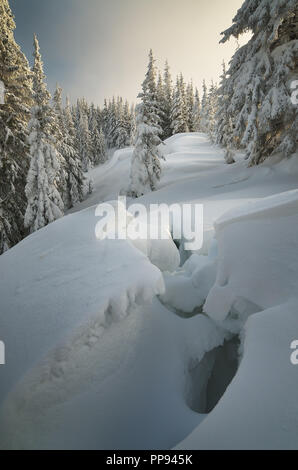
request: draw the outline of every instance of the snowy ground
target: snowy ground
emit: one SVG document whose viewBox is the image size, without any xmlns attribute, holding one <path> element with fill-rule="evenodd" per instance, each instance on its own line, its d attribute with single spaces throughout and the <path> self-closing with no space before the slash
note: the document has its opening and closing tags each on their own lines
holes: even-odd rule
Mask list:
<svg viewBox="0 0 298 470">
<path fill-rule="evenodd" d="M 129 241 L 97 240 L 95 236 L 95 206 L 100 202 L 113 200 L 128 183 L 131 148 L 116 152 L 108 163 L 93 170 L 94 193 L 67 216 L 26 239 L 0 258 L 0 338 L 6 344 L 6 365 L 0 367 L 0 448 L 158 449 L 165 448 L 298 448 L 298 368 L 290 363 L 290 343 L 298 337 L 298 225 L 297 156 L 286 162 L 248 169 L 240 154 L 235 165 L 225 165 L 221 151 L 210 144 L 204 134 L 183 134 L 171 138 L 163 148 L 166 158 L 160 189 L 139 199 L 144 204 L 198 202 L 204 204 L 204 246 L 190 257 L 181 250 L 182 267 L 176 263 L 178 253 L 171 239 L 155 247 L 155 257 L 150 249 L 141 251 Z"/>
</svg>

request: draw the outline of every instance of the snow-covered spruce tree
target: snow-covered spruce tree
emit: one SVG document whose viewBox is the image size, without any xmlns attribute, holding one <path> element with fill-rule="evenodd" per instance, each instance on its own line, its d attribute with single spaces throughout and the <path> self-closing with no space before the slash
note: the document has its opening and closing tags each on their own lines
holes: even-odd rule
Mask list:
<svg viewBox="0 0 298 470">
<path fill-rule="evenodd" d="M 107 160 L 108 156 L 107 152 L 107 148 L 105 136 L 103 131 L 101 127 L 100 127 L 99 131 L 98 144 L 98 148 L 100 159 L 99 158 L 99 163 L 105 163 Z"/>
<path fill-rule="evenodd" d="M 208 123 L 207 125 L 208 133 L 212 141 L 215 142 L 216 140 L 216 119 L 218 107 L 218 92 L 217 85 L 212 82 L 209 90 L 208 97 Z"/>
<path fill-rule="evenodd" d="M 216 116 L 215 142 L 221 146 L 225 147 L 225 159 L 228 164 L 235 163 L 233 147 L 234 147 L 233 140 L 233 120 L 231 115 L 229 111 L 229 105 L 230 105 L 228 89 L 227 84 L 227 79 L 228 77 L 225 62 L 223 62 L 223 70 L 222 74 L 220 78 L 220 85 L 218 91 L 218 106 Z"/>
<path fill-rule="evenodd" d="M 136 136 L 136 112 L 135 105 L 133 104 L 130 109 L 130 138 L 129 145 L 133 146 L 135 144 Z"/>
<path fill-rule="evenodd" d="M 192 112 L 192 116 L 193 128 L 194 132 L 199 132 L 200 128 L 200 123 L 201 105 L 199 93 L 197 87 L 196 89 L 194 99 L 194 104 Z"/>
<path fill-rule="evenodd" d="M 5 88 L 5 103 L 0 105 L 0 254 L 19 242 L 26 234 L 24 227 L 24 216 L 26 208 L 26 199 L 25 192 L 26 178 L 29 166 L 29 149 L 27 141 L 28 131 L 27 127 L 30 116 L 30 109 L 32 105 L 32 88 L 31 73 L 28 62 L 15 41 L 14 36 L 15 25 L 12 13 L 7 0 L 0 0 L 0 79 Z"/>
<path fill-rule="evenodd" d="M 286 158 L 297 150 L 298 121 L 297 108 L 291 101 L 291 82 L 298 73 L 298 42 L 297 19 L 298 11 L 297 0 L 260 0 L 252 1 L 246 0 L 233 20 L 233 25 L 223 33 L 222 43 L 226 41 L 232 36 L 238 38 L 244 31 L 252 31 L 252 37 L 246 45 L 236 51 L 229 68 L 227 83 L 227 90 L 230 103 L 228 111 L 232 117 L 233 141 L 236 147 L 245 148 L 247 157 L 250 165 L 259 164 L 271 155 L 276 154 Z"/>
<path fill-rule="evenodd" d="M 186 94 L 186 99 L 187 117 L 187 121 L 189 132 L 194 132 L 194 126 L 193 113 L 195 102 L 194 92 L 193 83 L 191 82 L 187 85 Z"/>
<path fill-rule="evenodd" d="M 96 116 L 98 129 L 102 129 L 103 128 L 102 113 L 102 112 L 99 105 L 98 107 L 97 105 L 95 113 Z"/>
<path fill-rule="evenodd" d="M 92 158 L 92 146 L 91 137 L 88 124 L 88 118 L 87 114 L 82 113 L 79 118 L 78 137 L 79 148 L 80 153 L 79 153 L 82 164 L 83 171 L 87 173 L 93 165 Z"/>
<path fill-rule="evenodd" d="M 124 125 L 126 130 L 126 134 L 127 138 L 126 137 L 125 147 L 130 146 L 133 138 L 133 135 L 135 131 L 135 124 L 134 107 L 130 108 L 128 101 L 126 99 L 123 110 L 124 121 Z"/>
<path fill-rule="evenodd" d="M 106 155 L 102 151 L 104 147 L 107 149 L 123 148 L 130 145 L 135 133 L 135 114 L 134 105 L 130 108 L 128 102 L 124 101 L 122 97 L 117 98 L 113 97 L 112 100 L 104 100 L 104 105 L 102 110 L 92 104 L 89 106 L 85 99 L 78 99 L 76 104 L 71 110 L 73 117 L 75 128 L 77 150 L 82 157 L 83 167 L 86 168 L 98 163 L 105 161 Z M 100 136 L 100 128 L 104 135 L 105 146 L 103 146 L 102 134 Z M 97 151 L 100 146 L 101 152 Z"/>
<path fill-rule="evenodd" d="M 172 79 L 168 62 L 165 63 L 164 75 L 163 80 L 164 78 L 164 110 L 163 108 L 164 113 L 163 126 L 163 134 L 164 140 L 172 136 L 172 129 L 171 124 L 172 122 L 171 115 L 173 104 L 173 88 Z"/>
<path fill-rule="evenodd" d="M 156 92 L 157 110 L 157 111 L 159 118 L 159 122 L 161 129 L 161 135 L 160 133 L 161 140 L 165 138 L 166 116 L 166 105 L 165 101 L 166 101 L 164 85 L 161 73 L 159 72 L 158 76 Z"/>
<path fill-rule="evenodd" d="M 52 132 L 55 137 L 56 141 L 56 149 L 58 153 L 59 167 L 59 172 L 56 176 L 57 187 L 64 203 L 66 209 L 68 206 L 67 175 L 67 166 L 65 158 L 64 142 L 65 136 L 67 132 L 64 117 L 62 99 L 62 89 L 57 83 L 53 98 L 53 107 L 55 115 L 55 119 L 53 121 Z"/>
<path fill-rule="evenodd" d="M 87 113 L 88 119 L 88 127 L 91 133 L 91 130 L 94 126 L 96 122 L 96 127 L 97 125 L 97 114 L 95 106 L 93 102 L 92 102 L 90 106 L 88 104 L 88 109 Z"/>
<path fill-rule="evenodd" d="M 183 73 L 180 73 L 179 80 L 179 84 L 182 98 L 183 108 L 183 114 L 186 124 L 186 132 L 189 132 L 188 119 L 189 121 L 188 111 L 187 92 L 186 83 L 182 74 Z"/>
<path fill-rule="evenodd" d="M 229 104 L 228 97 L 226 90 L 227 74 L 225 61 L 222 65 L 223 69 L 222 74 L 220 78 L 220 82 L 218 90 L 218 108 L 216 118 L 216 143 L 220 145 L 225 145 L 226 133 L 226 127 L 228 119 L 228 108 Z"/>
<path fill-rule="evenodd" d="M 119 96 L 117 100 L 116 111 L 116 124 L 114 133 L 114 137 L 115 145 L 117 149 L 121 149 L 126 147 L 129 140 L 129 138 L 127 126 L 127 120 L 128 116 L 125 116 L 125 112 L 127 112 L 129 108 L 125 108 L 123 103 L 123 99 Z"/>
<path fill-rule="evenodd" d="M 208 133 L 209 114 L 209 110 L 208 95 L 207 88 L 205 80 L 203 82 L 203 94 L 201 103 L 200 124 L 200 131 L 203 132 Z"/>
<path fill-rule="evenodd" d="M 114 127 L 114 139 L 114 146 L 119 149 L 124 148 L 131 145 L 132 135 L 135 129 L 135 125 L 134 121 L 135 119 L 133 106 L 130 110 L 129 104 L 127 100 L 124 102 L 122 98 L 118 98 L 117 101 L 116 112 L 115 116 L 116 116 Z"/>
<path fill-rule="evenodd" d="M 65 133 L 63 137 L 63 140 L 60 152 L 62 153 L 66 164 L 66 184 L 67 206 L 69 208 L 73 207 L 77 203 L 82 201 L 86 193 L 87 180 L 84 175 L 82 169 L 82 164 L 77 150 L 75 144 L 75 129 L 69 99 L 67 98 L 65 107 L 63 110 L 63 117 Z"/>
<path fill-rule="evenodd" d="M 106 146 L 105 137 L 101 127 L 98 127 L 98 121 L 97 117 L 94 113 L 90 125 L 91 129 L 90 130 L 91 138 L 92 152 L 91 150 L 92 156 L 92 161 L 93 165 L 101 164 L 105 162 L 107 158 Z"/>
<path fill-rule="evenodd" d="M 103 108 L 101 112 L 100 121 L 100 125 L 104 133 L 107 145 L 108 147 L 107 135 L 108 137 L 108 104 L 107 99 L 105 99 Z"/>
<path fill-rule="evenodd" d="M 47 89 L 44 81 L 45 77 L 37 38 L 35 36 L 34 41 L 33 91 L 34 93 L 34 105 L 31 111 L 31 119 L 29 123 L 29 132 L 30 154 L 31 158 L 26 187 L 26 194 L 28 202 L 25 217 L 25 226 L 31 233 L 43 227 L 57 219 L 63 215 L 63 203 L 60 195 L 57 189 L 55 179 L 59 169 L 58 154 L 55 145 L 55 140 L 52 133 L 53 129 L 53 122 L 55 118 L 53 110 L 50 105 L 50 95 Z"/>
<path fill-rule="evenodd" d="M 172 134 L 183 133 L 188 132 L 189 130 L 187 122 L 187 112 L 185 98 L 185 94 L 183 88 L 183 79 L 177 77 L 176 86 L 174 93 L 174 95 L 171 116 L 171 122 Z"/>
<path fill-rule="evenodd" d="M 145 79 L 142 85 L 142 91 L 139 95 L 141 102 L 137 107 L 137 125 L 135 149 L 133 153 L 131 166 L 130 183 L 128 194 L 133 197 L 138 197 L 150 191 L 154 191 L 161 176 L 160 153 L 157 146 L 161 143 L 160 137 L 161 129 L 159 125 L 159 119 L 156 98 L 156 72 L 155 63 L 152 50 L 150 50 L 149 57 L 149 64 Z"/>
<path fill-rule="evenodd" d="M 88 106 L 86 109 L 86 103 L 84 99 L 77 101 L 76 129 L 76 146 L 82 165 L 83 172 L 87 172 L 92 166 L 92 155 L 91 153 L 92 149 L 91 134 L 90 136 L 88 117 Z"/>
<path fill-rule="evenodd" d="M 114 98 L 113 96 L 112 101 L 109 102 L 108 109 L 107 130 L 107 139 L 108 147 L 111 148 L 115 148 L 116 146 L 117 137 L 118 137 L 116 133 L 117 129 L 117 105 L 115 97 Z"/>
</svg>

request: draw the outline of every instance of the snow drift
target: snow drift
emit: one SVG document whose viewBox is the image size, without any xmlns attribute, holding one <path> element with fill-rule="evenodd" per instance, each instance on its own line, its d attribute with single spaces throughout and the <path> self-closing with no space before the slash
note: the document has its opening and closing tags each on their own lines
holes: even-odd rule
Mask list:
<svg viewBox="0 0 298 470">
<path fill-rule="evenodd" d="M 142 204 L 198 202 L 204 204 L 204 247 L 198 252 L 187 254 L 178 251 L 170 236 L 164 241 L 136 243 L 132 240 L 103 240 L 95 237 L 95 206 L 86 209 L 87 205 L 116 198 L 128 173 L 131 149 L 117 153 L 111 164 L 94 170 L 95 194 L 76 209 L 85 210 L 66 217 L 29 237 L 0 258 L 0 338 L 6 344 L 6 365 L 0 367 L 0 449 L 161 449 L 178 447 L 182 449 L 297 448 L 298 409 L 297 404 L 297 369 L 290 362 L 292 340 L 298 339 L 298 280 L 298 214 L 297 167 L 295 158 L 280 163 L 247 169 L 240 154 L 232 166 L 224 165 L 221 151 L 211 145 L 203 134 L 184 134 L 169 139 L 163 149 L 167 156 L 158 190 L 141 198 Z"/>
<path fill-rule="evenodd" d="M 1 257 L 0 262 L 1 279 L 0 286 L 1 309 L 0 326 L 1 338 L 6 346 L 6 366 L 1 368 L 0 404 L 8 397 L 9 404 L 13 401 L 13 391 L 17 386 L 22 397 L 12 422 L 19 418 L 14 431 L 5 418 L 6 414 L 2 408 L 1 431 L 1 445 L 14 441 L 13 434 L 21 429 L 22 413 L 29 407 L 38 413 L 40 399 L 34 399 L 35 394 L 42 396 L 41 402 L 45 408 L 56 401 L 64 401 L 91 380 L 94 373 L 91 366 L 93 350 L 107 329 L 127 316 L 137 305 L 152 301 L 155 295 L 163 292 L 164 286 L 161 273 L 141 252 L 125 241 L 97 241 L 94 233 L 96 220 L 93 208 L 77 214 L 66 217 L 31 236 Z"/>
<path fill-rule="evenodd" d="M 216 282 L 210 291 L 204 306 L 205 313 L 222 327 L 233 334 L 238 334 L 242 339 L 240 365 L 235 377 L 222 398 L 212 412 L 196 430 L 183 442 L 179 445 L 179 449 L 297 449 L 297 435 L 298 419 L 297 396 L 298 378 L 297 371 L 290 361 L 292 341 L 296 339 L 298 332 L 298 191 L 294 190 L 266 198 L 258 202 L 253 202 L 225 214 L 216 222 L 216 236 L 218 240 L 218 266 Z"/>
</svg>

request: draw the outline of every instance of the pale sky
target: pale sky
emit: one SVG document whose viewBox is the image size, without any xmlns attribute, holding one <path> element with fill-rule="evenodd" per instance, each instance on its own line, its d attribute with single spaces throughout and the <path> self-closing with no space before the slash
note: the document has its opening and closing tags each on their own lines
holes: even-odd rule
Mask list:
<svg viewBox="0 0 298 470">
<path fill-rule="evenodd" d="M 209 84 L 212 79 L 217 82 L 221 72 L 221 64 L 224 59 L 227 63 L 235 51 L 236 41 L 232 40 L 225 45 L 219 44 L 220 32 L 229 27 L 243 0 L 9 0 L 17 25 L 15 37 L 30 61 L 32 56 L 33 32 L 38 35 L 51 92 L 58 81 L 65 93 L 70 94 L 72 100 L 84 96 L 89 100 L 101 105 L 104 98 L 120 95 L 132 102 L 136 101 L 146 69 L 149 49 L 152 48 L 158 64 L 163 68 L 164 62 L 168 59 L 173 76 L 182 71 L 187 81 L 193 79 L 194 84 L 200 88 L 204 77 Z M 248 38 L 243 38 L 242 43 Z"/>
</svg>

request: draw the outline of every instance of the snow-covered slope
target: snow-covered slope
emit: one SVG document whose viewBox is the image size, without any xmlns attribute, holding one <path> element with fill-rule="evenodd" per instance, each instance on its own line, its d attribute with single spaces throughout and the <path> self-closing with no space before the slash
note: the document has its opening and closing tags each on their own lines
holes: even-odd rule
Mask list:
<svg viewBox="0 0 298 470">
<path fill-rule="evenodd" d="M 216 236 L 218 240 L 218 265 L 216 282 L 208 294 L 204 309 L 205 313 L 223 328 L 235 335 L 240 335 L 242 340 L 239 368 L 233 381 L 217 406 L 201 425 L 178 447 L 185 449 L 223 449 L 227 448 L 238 449 L 298 449 L 298 408 L 297 393 L 298 381 L 297 366 L 293 365 L 290 359 L 292 354 L 291 345 L 298 337 L 298 190 L 293 190 L 243 206 L 226 214 L 219 219 L 216 225 Z"/>
<path fill-rule="evenodd" d="M 283 163 L 248 169 L 240 154 L 235 165 L 225 165 L 221 151 L 210 144 L 204 134 L 185 134 L 172 137 L 162 148 L 166 158 L 159 190 L 138 199 L 144 204 L 198 202 L 204 204 L 204 246 L 198 253 L 181 255 L 187 262 L 172 273 L 161 273 L 158 252 L 164 256 L 165 249 L 156 245 L 155 256 L 151 257 L 149 249 L 138 250 L 130 241 L 98 240 L 95 235 L 95 204 L 115 198 L 128 182 L 131 149 L 118 151 L 108 163 L 93 170 L 95 193 L 69 215 L 29 237 L 0 258 L 0 339 L 6 344 L 6 365 L 0 367 L 0 448 L 171 448 L 177 446 L 183 448 L 298 447 L 298 403 L 295 396 L 298 384 L 297 369 L 290 362 L 290 342 L 298 338 L 297 295 L 298 268 L 297 213 L 297 157 Z M 170 239 L 167 252 L 171 258 L 177 259 Z M 237 364 L 237 351 L 240 343 L 241 363 Z"/>
<path fill-rule="evenodd" d="M 149 308 L 145 305 L 165 290 L 161 272 L 128 241 L 98 241 L 95 236 L 95 209 L 87 209 L 76 214 L 68 216 L 31 236 L 2 257 L 0 265 L 1 273 L 0 295 L 1 301 L 1 335 L 6 345 L 6 366 L 0 369 L 1 390 L 0 429 L 0 448 L 115 448 L 172 447 L 195 427 L 202 418 L 188 408 L 183 397 L 184 369 L 191 357 L 202 357 L 205 352 L 223 342 L 225 336 L 206 318 L 196 318 L 193 324 L 185 324 L 155 301 L 155 308 Z M 205 333 L 201 342 L 195 342 L 201 331 Z M 175 427 L 177 417 L 180 425 Z"/>
</svg>

